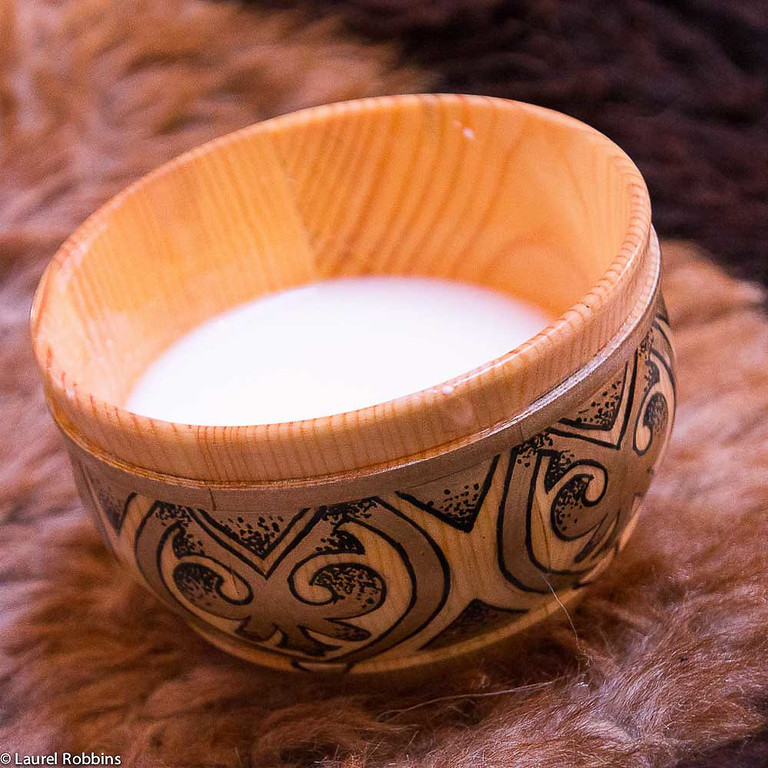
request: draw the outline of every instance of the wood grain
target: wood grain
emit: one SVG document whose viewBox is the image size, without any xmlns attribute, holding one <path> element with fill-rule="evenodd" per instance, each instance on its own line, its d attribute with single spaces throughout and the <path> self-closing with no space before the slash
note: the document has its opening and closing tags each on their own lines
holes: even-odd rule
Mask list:
<svg viewBox="0 0 768 768">
<path fill-rule="evenodd" d="M 112 551 L 156 596 L 210 641 L 241 657 L 282 670 L 380 673 L 445 661 L 507 638 L 573 599 L 608 567 L 635 526 L 639 503 L 666 448 L 675 413 L 674 359 L 659 282 L 660 256 L 644 182 L 627 157 L 606 138 L 572 119 L 528 105 L 479 97 L 424 95 L 349 102 L 288 115 L 214 141 L 161 168 L 113 199 L 66 242 L 44 275 L 33 306 L 32 332 L 51 410 L 66 439 L 80 492 Z M 380 274 L 432 276 L 473 282 L 524 297 L 558 316 L 545 331 L 500 358 L 448 382 L 374 407 L 309 421 L 242 427 L 202 427 L 138 417 L 121 407 L 139 373 L 177 337 L 217 313 L 264 294 L 328 277 Z M 307 371 L 308 386 L 324 372 Z"/>
<path fill-rule="evenodd" d="M 505 421 L 579 369 L 612 338 L 647 291 L 648 276 L 641 268 L 649 243 L 650 209 L 643 179 L 628 158 L 606 138 L 575 120 L 529 105 L 481 97 L 421 95 L 362 100 L 313 109 L 268 121 L 207 144 L 148 175 L 99 211 L 65 243 L 45 274 L 33 307 L 33 339 L 52 410 L 63 427 L 120 460 L 151 470 L 198 480 L 264 482 L 352 472 L 420 456 L 443 445 L 467 439 Z M 137 376 L 156 355 L 181 334 L 219 312 L 263 294 L 324 277 L 364 274 L 413 274 L 462 279 L 520 295 L 553 311 L 559 318 L 536 338 L 472 373 L 412 395 L 352 413 L 294 423 L 227 428 L 172 424 L 131 414 L 120 407 Z"/>
</svg>

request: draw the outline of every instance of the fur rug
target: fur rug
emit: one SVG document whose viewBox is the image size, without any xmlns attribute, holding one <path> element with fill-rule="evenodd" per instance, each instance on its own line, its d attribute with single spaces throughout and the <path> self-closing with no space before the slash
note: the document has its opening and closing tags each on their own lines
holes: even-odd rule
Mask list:
<svg viewBox="0 0 768 768">
<path fill-rule="evenodd" d="M 98 204 L 144 171 L 192 145 L 265 116 L 315 103 L 371 94 L 430 88 L 430 75 L 398 68 L 394 51 L 353 41 L 331 23 L 195 0 L 82 0 L 29 2 L 0 0 L 0 571 L 0 752 L 45 753 L 60 750 L 120 754 L 123 766 L 216 765 L 275 767 L 576 766 L 765 765 L 764 742 L 739 741 L 766 728 L 768 688 L 768 552 L 764 537 L 768 495 L 768 329 L 762 289 L 727 277 L 690 245 L 666 244 L 666 293 L 674 324 L 680 368 L 680 405 L 674 439 L 629 546 L 619 561 L 570 616 L 560 616 L 485 659 L 440 677 L 387 690 L 351 683 L 333 688 L 312 679 L 278 677 L 225 656 L 199 639 L 116 568 L 80 508 L 60 442 L 45 409 L 28 342 L 27 315 L 30 297 L 43 266 L 63 237 Z"/>
</svg>

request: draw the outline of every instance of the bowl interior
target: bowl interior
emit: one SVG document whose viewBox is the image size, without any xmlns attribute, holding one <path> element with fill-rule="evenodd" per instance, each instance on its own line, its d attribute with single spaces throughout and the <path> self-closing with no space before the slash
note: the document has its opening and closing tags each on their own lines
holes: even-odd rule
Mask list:
<svg viewBox="0 0 768 768">
<path fill-rule="evenodd" d="M 261 124 L 195 150 L 162 168 L 130 188 L 90 220 L 59 254 L 57 269 L 45 282 L 45 301 L 36 314 L 36 344 L 52 351 L 71 385 L 110 404 L 121 406 L 138 376 L 164 348 L 193 327 L 224 310 L 264 294 L 331 277 L 369 275 L 419 275 L 460 280 L 508 292 L 561 316 L 607 272 L 627 234 L 635 189 L 602 135 L 555 113 L 511 102 L 459 97 L 415 97 L 396 100 L 369 100 L 338 108 L 318 109 Z"/>
</svg>

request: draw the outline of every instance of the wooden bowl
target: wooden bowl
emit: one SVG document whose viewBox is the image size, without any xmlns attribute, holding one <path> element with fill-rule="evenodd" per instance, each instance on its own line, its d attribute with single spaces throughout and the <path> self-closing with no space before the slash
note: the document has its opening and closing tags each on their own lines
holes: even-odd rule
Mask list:
<svg viewBox="0 0 768 768">
<path fill-rule="evenodd" d="M 512 101 L 453 95 L 420 95 L 362 100 L 308 110 L 255 125 L 194 150 L 141 179 L 93 215 L 59 250 L 40 283 L 32 313 L 33 341 L 52 415 L 65 437 L 81 493 L 113 551 L 149 589 L 216 645 L 244 658 L 278 669 L 383 672 L 444 660 L 510 636 L 571 600 L 608 565 L 625 541 L 669 435 L 675 406 L 672 345 L 659 287 L 660 256 L 644 180 L 626 155 L 597 131 L 558 113 Z M 373 274 L 433 276 L 467 281 L 516 294 L 551 311 L 558 319 L 532 339 L 478 369 L 420 392 L 357 411 L 306 421 L 242 427 L 190 426 L 137 416 L 121 407 L 135 380 L 158 354 L 179 336 L 213 315 L 257 296 L 328 277 Z"/>
</svg>

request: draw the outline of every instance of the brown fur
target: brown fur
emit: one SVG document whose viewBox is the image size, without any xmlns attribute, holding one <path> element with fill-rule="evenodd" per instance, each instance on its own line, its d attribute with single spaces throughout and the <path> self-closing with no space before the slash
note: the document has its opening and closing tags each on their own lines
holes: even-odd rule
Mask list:
<svg viewBox="0 0 768 768">
<path fill-rule="evenodd" d="M 0 0 L 0 168 L 0 515 L 0 751 L 94 750 L 122 754 L 124 764 L 149 765 L 326 766 L 663 766 L 709 754 L 765 726 L 764 702 L 768 691 L 768 549 L 765 545 L 768 462 L 768 325 L 760 289 L 727 278 L 690 246 L 667 245 L 667 291 L 680 361 L 680 406 L 675 436 L 627 551 L 578 608 L 484 659 L 391 692 L 356 682 L 332 686 L 308 678 L 279 678 L 226 656 L 203 642 L 138 587 L 112 562 L 80 508 L 58 437 L 44 409 L 27 339 L 26 312 L 42 266 L 62 237 L 95 206 L 134 177 L 189 146 L 267 115 L 320 101 L 426 87 L 430 79 L 416 72 L 392 70 L 392 52 L 342 39 L 331 24 L 305 26 L 293 15 L 268 16 L 195 0 L 159 3 L 119 0 L 11 4 Z"/>
</svg>

